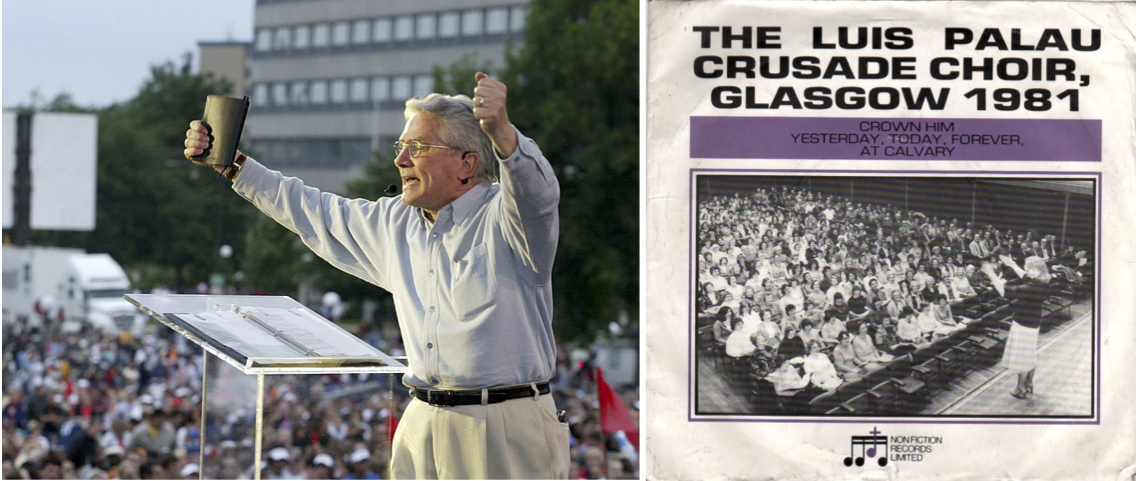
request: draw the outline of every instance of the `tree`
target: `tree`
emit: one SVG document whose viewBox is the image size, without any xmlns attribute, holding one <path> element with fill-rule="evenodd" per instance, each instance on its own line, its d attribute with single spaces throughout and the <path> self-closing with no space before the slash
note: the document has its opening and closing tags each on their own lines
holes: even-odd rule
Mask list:
<svg viewBox="0 0 1136 481">
<path fill-rule="evenodd" d="M 536 141 L 557 170 L 562 192 L 560 245 L 554 272 L 555 316 L 558 334 L 571 338 L 587 337 L 624 313 L 634 320 L 638 312 L 639 82 L 638 2 L 631 0 L 535 0 L 530 4 L 523 45 L 518 53 L 510 56 L 502 79 L 509 85 L 510 119 L 523 132 Z"/>
<path fill-rule="evenodd" d="M 96 227 L 91 233 L 35 233 L 33 242 L 81 247 L 93 252 L 108 252 L 129 270 L 137 268 L 147 271 L 170 270 L 175 284 L 180 288 L 204 279 L 219 266 L 218 246 L 228 244 L 238 247 L 243 244 L 244 219 L 249 216 L 247 203 L 228 192 L 228 182 L 207 169 L 190 164 L 182 155 L 184 135 L 190 119 L 200 118 L 207 94 L 227 94 L 232 88 L 228 82 L 190 73 L 191 57 L 187 54 L 181 67 L 169 62 L 151 67 L 151 79 L 146 80 L 134 99 L 99 110 Z M 51 108 L 72 109 L 70 97 L 63 94 L 50 104 Z"/>
<path fill-rule="evenodd" d="M 638 97 L 638 3 L 631 0 L 535 0 L 531 3 L 522 47 L 507 57 L 508 64 L 499 76 L 509 87 L 509 119 L 526 135 L 535 139 L 556 170 L 562 188 L 560 244 L 554 269 L 555 321 L 558 336 L 587 341 L 601 328 L 625 315 L 634 320 L 638 315 Z M 435 92 L 472 95 L 475 71 L 491 71 L 492 65 L 467 57 L 449 66 L 435 68 Z M 377 199 L 392 180 L 391 157 L 380 156 L 365 167 L 365 176 L 348 185 L 351 195 Z"/>
<path fill-rule="evenodd" d="M 259 215 L 255 219 L 246 233 L 245 243 L 246 248 L 241 256 L 242 260 L 241 265 L 245 274 L 245 283 L 258 291 L 275 295 L 294 295 L 303 275 L 301 260 L 307 248 L 303 246 L 297 236 L 267 216 Z"/>
</svg>

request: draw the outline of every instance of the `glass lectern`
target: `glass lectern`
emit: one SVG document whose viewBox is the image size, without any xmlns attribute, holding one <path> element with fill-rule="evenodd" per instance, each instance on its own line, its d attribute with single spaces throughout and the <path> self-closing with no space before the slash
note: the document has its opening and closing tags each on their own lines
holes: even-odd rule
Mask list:
<svg viewBox="0 0 1136 481">
<path fill-rule="evenodd" d="M 125 298 L 205 351 L 201 389 L 198 458 L 200 478 L 229 478 L 235 470 L 261 480 L 263 450 L 270 445 L 320 443 L 320 434 L 351 426 L 351 420 L 367 414 L 367 426 L 378 424 L 376 410 L 351 408 L 335 400 L 347 396 L 373 396 L 372 404 L 390 403 L 390 409 L 382 409 L 386 416 L 395 416 L 393 391 L 396 375 L 406 371 L 405 365 L 291 298 L 274 296 L 127 294 Z M 349 388 L 324 393 L 323 384 L 305 381 L 310 375 L 352 378 Z M 294 471 L 304 468 L 296 448 L 280 463 L 274 463 L 270 468 Z M 266 393 L 270 390 L 271 409 L 296 409 L 298 413 L 272 413 L 283 421 L 265 426 Z M 295 408 L 295 400 L 317 397 L 322 410 Z M 272 461 L 282 461 L 286 451 L 273 450 Z M 346 420 L 328 420 L 324 413 L 343 414 Z M 350 439 L 370 439 L 373 433 L 365 432 Z M 353 453 L 329 452 L 340 460 Z M 224 361 L 210 366 L 210 357 Z"/>
</svg>

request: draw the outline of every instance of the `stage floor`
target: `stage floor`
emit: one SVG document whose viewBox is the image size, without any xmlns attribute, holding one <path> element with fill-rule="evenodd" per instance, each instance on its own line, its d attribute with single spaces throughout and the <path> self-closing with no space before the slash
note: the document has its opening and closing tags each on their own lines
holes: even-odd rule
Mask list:
<svg viewBox="0 0 1136 481">
<path fill-rule="evenodd" d="M 969 417 L 973 416 L 1008 417 L 1056 417 L 1091 416 L 1095 405 L 1092 370 L 1094 351 L 1092 302 L 1082 300 L 1071 307 L 1070 319 L 1039 336 L 1038 367 L 1034 377 L 1035 392 L 1030 399 L 1022 400 L 1009 396 L 1016 384 L 1016 375 L 1007 371 L 1000 361 L 991 366 L 976 369 L 956 379 L 933 395 L 918 417 Z M 697 380 L 694 387 L 698 414 L 746 414 L 750 408 L 742 393 L 732 388 L 707 359 L 700 358 L 697 364 Z"/>
<path fill-rule="evenodd" d="M 1091 311 L 1077 316 L 1074 310 L 1075 317 L 1039 340 L 1038 366 L 1034 376 L 1035 392 L 1028 400 L 1021 400 L 1010 396 L 1016 385 L 1017 375 L 1007 371 L 1001 362 L 991 368 L 971 373 L 951 388 L 939 394 L 923 413 L 937 415 L 1069 416 L 1091 416 L 1094 403 L 1092 369 L 1093 356 Z"/>
</svg>

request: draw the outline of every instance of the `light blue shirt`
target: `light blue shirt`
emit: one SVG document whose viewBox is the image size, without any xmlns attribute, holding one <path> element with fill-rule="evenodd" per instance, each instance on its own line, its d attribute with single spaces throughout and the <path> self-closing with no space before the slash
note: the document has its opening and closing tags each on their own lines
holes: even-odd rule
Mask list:
<svg viewBox="0 0 1136 481">
<path fill-rule="evenodd" d="M 392 293 L 410 368 L 403 382 L 412 387 L 442 389 L 477 389 L 547 381 L 553 376 L 556 356 L 553 331 L 551 275 L 558 241 L 560 188 L 550 165 L 535 143 L 518 133 L 518 147 L 509 158 L 499 159 L 500 183 L 480 183 L 439 211 L 435 222 L 430 222 L 421 209 L 404 204 L 399 196 L 374 200 L 348 199 L 305 186 L 298 178 L 286 177 L 249 158 L 245 162 L 232 188 L 263 212 L 298 235 L 312 251 L 340 269 Z"/>
</svg>

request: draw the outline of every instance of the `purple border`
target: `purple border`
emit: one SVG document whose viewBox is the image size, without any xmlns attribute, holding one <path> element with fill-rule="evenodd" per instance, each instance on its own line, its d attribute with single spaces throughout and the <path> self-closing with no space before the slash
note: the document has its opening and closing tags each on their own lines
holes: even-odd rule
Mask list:
<svg viewBox="0 0 1136 481">
<path fill-rule="evenodd" d="M 689 224 L 691 228 L 688 240 L 688 296 L 687 311 L 688 319 L 687 422 L 715 422 L 808 423 L 844 424 L 863 423 L 892 424 L 982 424 L 1037 425 L 1101 425 L 1101 337 L 1099 333 L 1101 297 L 1100 282 L 1101 222 L 1102 218 L 1103 178 L 1102 172 L 1063 171 L 960 171 L 922 170 L 826 170 L 804 169 L 703 169 L 690 169 L 688 182 L 691 201 Z M 691 312 L 693 302 L 694 246 L 697 206 L 696 177 L 703 173 L 763 173 L 753 175 L 794 175 L 822 173 L 827 174 L 912 174 L 1000 174 L 1009 178 L 1029 176 L 1092 176 L 1096 178 L 1097 215 L 1095 277 L 1092 334 L 1096 341 L 1094 345 L 1095 359 L 1092 394 L 1095 398 L 1094 414 L 1089 419 L 1079 420 L 1067 418 L 1057 418 L 1050 420 L 1032 417 L 1027 420 L 1015 420 L 1011 418 L 966 418 L 938 419 L 931 417 L 916 417 L 898 418 L 876 417 L 835 418 L 790 416 L 781 417 L 739 414 L 735 415 L 695 415 L 694 410 L 694 341 L 693 334 L 696 321 Z M 965 175 L 951 176 L 965 179 Z M 721 416 L 737 416 L 736 419 Z"/>
<path fill-rule="evenodd" d="M 1057 119 L 929 118 L 907 119 L 848 117 L 770 117 L 690 116 L 690 158 L 833 160 L 853 158 L 863 160 L 972 161 L 1013 161 L 1102 162 L 1102 121 L 1098 119 Z M 939 138 L 970 137 L 979 135 L 1008 144 L 949 143 Z M 917 127 L 894 128 L 862 127 L 866 123 L 917 125 Z M 925 130 L 924 125 L 951 124 L 950 130 Z M 799 144 L 792 135 L 801 135 L 813 141 Z M 899 144 L 895 136 L 912 139 Z"/>
</svg>

